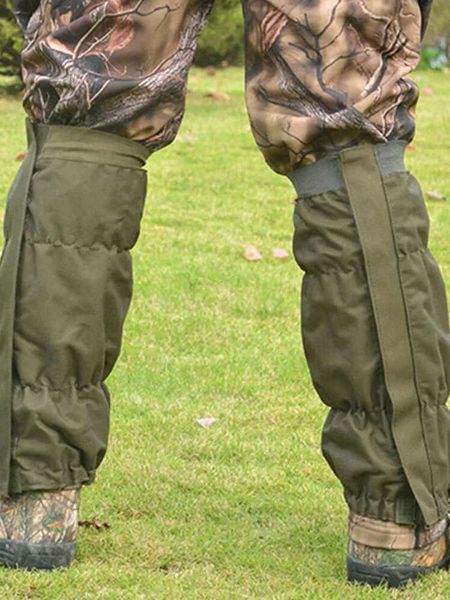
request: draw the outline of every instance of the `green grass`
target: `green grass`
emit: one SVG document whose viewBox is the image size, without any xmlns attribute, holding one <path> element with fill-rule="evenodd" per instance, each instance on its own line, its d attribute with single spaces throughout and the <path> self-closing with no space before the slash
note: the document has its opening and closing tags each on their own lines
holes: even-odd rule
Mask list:
<svg viewBox="0 0 450 600">
<path fill-rule="evenodd" d="M 87 598 L 136 600 L 142 598 L 197 600 L 268 599 L 445 599 L 450 597 L 450 574 L 434 574 L 403 593 L 355 588 L 345 583 L 346 510 L 339 486 L 320 455 L 320 431 L 326 412 L 312 389 L 301 347 L 298 320 L 300 272 L 292 260 L 283 264 L 270 257 L 272 247 L 291 248 L 293 193 L 287 180 L 272 173 L 264 164 L 252 140 L 245 113 L 241 70 L 232 69 L 210 76 L 196 69 L 192 72 L 186 117 L 178 141 L 149 160 L 149 194 L 140 240 L 134 252 L 136 286 L 133 305 L 126 326 L 123 354 L 109 383 L 113 399 L 110 448 L 95 485 L 84 490 L 81 518 L 106 520 L 112 528 L 103 531 L 81 530 L 77 562 L 70 570 L 47 575 L 0 571 L 1 598 L 83 599 Z M 408 152 L 408 163 L 426 189 L 449 194 L 450 130 L 449 75 L 422 72 L 416 76 L 422 86 L 432 87 L 435 94 L 421 98 L 415 152 Z M 17 168 L 16 155 L 25 149 L 20 102 L 0 97 L 0 186 L 2 200 Z M 450 284 L 450 255 L 449 250 L 450 202 L 428 202 L 433 225 L 431 245 Z M 257 245 L 265 259 L 256 265 L 242 260 L 243 245 Z M 210 90 L 226 91 L 231 102 L 218 102 L 203 95 Z M 196 418 L 218 416 L 218 422 L 208 430 L 197 426 Z"/>
</svg>

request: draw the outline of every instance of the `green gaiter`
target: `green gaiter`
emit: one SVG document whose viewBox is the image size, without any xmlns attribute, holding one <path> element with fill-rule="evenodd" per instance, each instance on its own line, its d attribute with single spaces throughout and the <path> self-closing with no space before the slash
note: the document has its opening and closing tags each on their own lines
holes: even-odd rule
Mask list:
<svg viewBox="0 0 450 600">
<path fill-rule="evenodd" d="M 76 127 L 27 124 L 29 151 L 10 191 L 5 219 L 5 245 L 0 266 L 0 495 L 33 490 L 53 490 L 91 482 L 106 450 L 109 424 L 109 395 L 104 382 L 119 355 L 122 331 L 132 292 L 132 268 L 130 250 L 136 242 L 146 193 L 146 172 L 142 169 L 148 154 L 143 146 L 115 135 Z"/>
<path fill-rule="evenodd" d="M 445 286 L 438 266 L 428 248 L 429 221 L 418 182 L 405 169 L 403 162 L 404 145 L 395 141 L 384 144 L 356 146 L 292 173 L 291 177 L 299 195 L 295 210 L 294 252 L 297 261 L 305 272 L 302 288 L 302 331 L 305 351 L 314 384 L 322 400 L 331 408 L 323 430 L 322 447 L 326 458 L 343 485 L 348 506 L 356 514 L 407 524 L 423 522 L 430 525 L 447 514 L 449 478 L 450 422 L 447 402 L 450 380 L 450 339 Z"/>
</svg>

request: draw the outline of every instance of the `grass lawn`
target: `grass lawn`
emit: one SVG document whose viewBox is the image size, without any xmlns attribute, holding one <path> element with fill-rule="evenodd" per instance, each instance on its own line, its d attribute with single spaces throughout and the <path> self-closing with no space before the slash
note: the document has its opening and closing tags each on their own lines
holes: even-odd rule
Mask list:
<svg viewBox="0 0 450 600">
<path fill-rule="evenodd" d="M 241 70 L 231 69 L 213 75 L 197 70 L 192 71 L 186 118 L 176 143 L 150 159 L 148 201 L 140 240 L 134 252 L 136 292 L 126 327 L 122 356 L 109 383 L 113 400 L 110 450 L 94 485 L 84 490 L 81 518 L 108 522 L 109 530 L 81 529 L 77 561 L 70 570 L 43 575 L 0 570 L 0 592 L 3 599 L 110 599 L 137 600 L 143 598 L 195 600 L 272 599 L 446 599 L 450 597 L 450 574 L 434 574 L 402 593 L 352 587 L 345 583 L 346 510 L 339 485 L 320 456 L 320 429 L 326 413 L 310 383 L 300 341 L 298 315 L 300 272 L 292 259 L 280 263 L 270 256 L 273 247 L 291 248 L 293 193 L 289 182 L 268 170 L 254 145 L 245 113 Z M 408 164 L 426 189 L 450 195 L 450 74 L 420 73 L 416 77 L 423 87 L 431 88 L 420 103 L 415 151 L 408 152 Z M 18 166 L 15 158 L 25 147 L 20 102 L 0 96 L 0 207 L 3 214 L 5 194 Z M 431 244 L 450 285 L 450 202 L 428 202 L 433 226 Z M 242 259 L 245 244 L 256 245 L 265 258 L 257 264 Z M 197 417 L 218 417 L 216 424 L 206 430 L 196 424 Z M 226 92 L 232 98 L 227 103 L 204 96 L 209 91 Z"/>
</svg>

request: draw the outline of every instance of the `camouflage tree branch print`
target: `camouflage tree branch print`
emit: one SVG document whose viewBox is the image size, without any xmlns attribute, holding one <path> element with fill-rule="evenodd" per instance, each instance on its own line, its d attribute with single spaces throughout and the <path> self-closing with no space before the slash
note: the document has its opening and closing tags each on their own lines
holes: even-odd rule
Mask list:
<svg viewBox="0 0 450 600">
<path fill-rule="evenodd" d="M 417 0 L 397 0 L 391 3 L 362 0 L 335 0 L 328 2 L 301 0 L 255 0 L 246 3 L 247 49 L 247 102 L 255 138 L 270 165 L 277 171 L 286 173 L 302 162 L 311 162 L 325 155 L 364 141 L 375 143 L 396 139 L 409 141 L 414 135 L 414 109 L 418 96 L 417 86 L 407 77 L 419 61 L 420 39 L 420 12 Z"/>
<path fill-rule="evenodd" d="M 324 155 L 361 142 L 382 142 L 393 139 L 409 141 L 414 134 L 414 110 L 418 96 L 417 86 L 407 77 L 418 62 L 422 24 L 429 13 L 431 1 L 394 0 L 390 3 L 376 0 L 243 0 L 246 31 L 247 105 L 255 139 L 271 167 L 282 174 L 288 172 L 303 162 L 312 162 Z M 26 41 L 23 53 L 23 75 L 26 87 L 24 106 L 32 120 L 43 123 L 75 125 L 114 132 L 142 143 L 153 152 L 170 143 L 176 135 L 183 116 L 188 72 L 194 56 L 197 40 L 214 0 L 41 0 L 16 0 L 16 13 L 24 29 Z"/>
<path fill-rule="evenodd" d="M 185 4 L 178 0 L 163 3 L 152 0 L 74 0 L 56 3 L 45 1 L 31 18 L 26 29 L 26 43 L 23 53 L 23 73 L 26 89 L 24 100 L 25 109 L 34 121 L 55 124 L 77 125 L 111 131 L 140 141 L 153 151 L 170 143 L 176 135 L 183 114 L 187 75 L 196 47 L 196 41 L 213 2 L 189 3 Z"/>
</svg>

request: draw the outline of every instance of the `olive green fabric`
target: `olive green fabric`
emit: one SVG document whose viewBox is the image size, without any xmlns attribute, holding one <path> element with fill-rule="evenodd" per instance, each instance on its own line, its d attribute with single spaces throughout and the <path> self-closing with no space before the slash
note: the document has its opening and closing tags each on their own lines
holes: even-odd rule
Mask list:
<svg viewBox="0 0 450 600">
<path fill-rule="evenodd" d="M 420 188 L 414 177 L 405 172 L 381 176 L 373 146 L 363 145 L 339 153 L 344 185 L 341 189 L 300 198 L 296 203 L 294 245 L 295 258 L 305 272 L 302 288 L 302 328 L 305 351 L 314 384 L 323 401 L 331 407 L 323 432 L 322 444 L 324 455 L 344 486 L 346 500 L 353 513 L 398 523 L 413 524 L 423 521 L 429 525 L 444 517 L 447 511 L 449 479 L 450 419 L 446 404 L 450 379 L 450 343 L 447 306 L 443 281 L 439 269 L 427 247 L 429 223 Z"/>
<path fill-rule="evenodd" d="M 1 495 L 37 489 L 56 489 L 91 482 L 106 450 L 109 418 L 109 395 L 104 382 L 118 357 L 123 324 L 131 298 L 132 276 L 130 250 L 136 242 L 146 191 L 146 173 L 142 168 L 148 153 L 141 145 L 112 134 L 67 126 L 29 126 L 31 142 L 30 149 L 9 196 L 6 233 L 6 249 L 0 273 L 0 313 L 2 317 L 2 331 L 10 337 L 1 347 L 2 384 L 0 402 L 2 416 Z"/>
<path fill-rule="evenodd" d="M 4 221 L 4 232 L 5 244 L 0 261 L 0 495 L 4 495 L 8 491 L 9 473 L 9 467 L 11 452 L 11 400 L 12 378 L 13 334 L 15 309 L 15 297 L 22 235 L 26 210 L 26 201 L 36 156 L 36 143 L 31 125 L 27 122 L 27 133 L 29 148 L 26 156 L 10 190 Z"/>
</svg>

